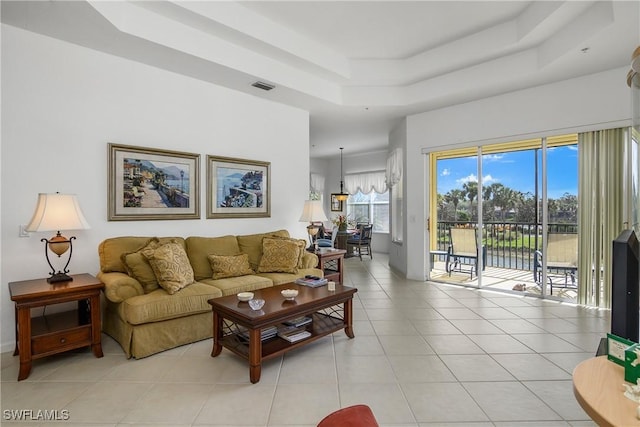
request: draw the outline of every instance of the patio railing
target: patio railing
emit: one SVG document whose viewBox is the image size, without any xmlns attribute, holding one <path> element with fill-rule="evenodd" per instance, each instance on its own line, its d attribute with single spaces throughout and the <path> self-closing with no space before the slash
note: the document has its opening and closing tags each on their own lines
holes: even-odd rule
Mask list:
<svg viewBox="0 0 640 427">
<path fill-rule="evenodd" d="M 486 266 L 533 271 L 533 256 L 535 251 L 542 247 L 542 225 L 533 223 L 503 222 L 483 222 L 482 239 L 483 244 L 487 249 Z M 449 229 L 453 227 L 476 228 L 476 223 L 457 221 L 437 221 L 437 250 L 446 251 L 449 245 Z M 548 225 L 548 232 L 565 233 L 577 233 L 577 224 L 567 224 L 553 223 Z"/>
</svg>

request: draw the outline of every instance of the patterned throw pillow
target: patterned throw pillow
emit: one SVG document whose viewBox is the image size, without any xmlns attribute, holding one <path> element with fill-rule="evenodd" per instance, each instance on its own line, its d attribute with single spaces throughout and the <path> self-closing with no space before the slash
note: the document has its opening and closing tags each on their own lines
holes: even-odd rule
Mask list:
<svg viewBox="0 0 640 427">
<path fill-rule="evenodd" d="M 134 252 L 124 253 L 121 256 L 121 260 L 130 276 L 139 281 L 146 293 L 152 292 L 154 290 L 160 288 L 154 272 L 151 266 L 147 260 L 142 254 L 143 251 L 151 249 L 152 250 L 156 249 L 160 244 L 158 239 L 154 237 L 149 240 L 143 247 Z"/>
<path fill-rule="evenodd" d="M 297 267 L 300 259 L 301 251 L 299 243 L 292 239 L 270 238 L 263 238 L 263 252 L 257 272 L 271 272 L 298 273 Z"/>
<path fill-rule="evenodd" d="M 286 237 L 276 236 L 272 237 L 275 239 L 287 240 L 288 241 L 294 242 L 299 246 L 300 250 L 297 267 L 299 269 L 304 268 L 304 266 L 303 259 L 306 252 L 307 245 L 307 241 L 303 239 L 298 239 Z"/>
<path fill-rule="evenodd" d="M 231 277 L 235 277 L 256 274 L 250 267 L 248 254 L 242 254 L 229 256 L 219 255 L 213 255 L 208 255 L 208 257 L 213 273 L 212 279 L 219 279 Z"/>
<path fill-rule="evenodd" d="M 170 294 L 174 294 L 178 291 L 194 282 L 194 275 L 193 270 L 185 251 L 181 245 L 177 243 L 168 243 L 153 249 L 150 248 L 142 252 L 144 256 L 149 262 L 155 274 L 159 284 L 164 289 Z"/>
</svg>

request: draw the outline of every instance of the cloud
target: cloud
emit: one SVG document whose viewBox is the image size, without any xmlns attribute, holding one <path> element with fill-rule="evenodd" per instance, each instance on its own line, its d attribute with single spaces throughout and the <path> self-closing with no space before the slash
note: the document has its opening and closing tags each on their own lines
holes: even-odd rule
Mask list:
<svg viewBox="0 0 640 427">
<path fill-rule="evenodd" d="M 462 184 L 470 182 L 478 182 L 478 179 L 476 175 L 472 173 L 466 177 L 461 178 L 455 181 L 459 184 Z"/>
<path fill-rule="evenodd" d="M 446 168 L 442 170 L 441 175 L 442 176 L 447 176 L 451 174 L 449 173 L 451 173 L 449 169 Z"/>
<path fill-rule="evenodd" d="M 460 185 L 470 182 L 478 182 L 478 177 L 474 174 L 473 173 L 465 177 L 461 178 L 455 181 Z M 499 182 L 499 179 L 495 178 L 490 175 L 485 175 L 483 178 L 483 185 L 487 185 L 493 182 Z"/>
<path fill-rule="evenodd" d="M 499 161 L 503 159 L 504 157 L 504 155 L 500 154 L 488 154 L 482 156 L 483 161 Z"/>
</svg>

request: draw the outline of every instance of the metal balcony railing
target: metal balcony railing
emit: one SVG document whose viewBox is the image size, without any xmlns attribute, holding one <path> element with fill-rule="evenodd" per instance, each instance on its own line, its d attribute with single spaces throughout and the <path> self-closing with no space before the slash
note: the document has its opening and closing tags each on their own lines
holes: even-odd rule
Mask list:
<svg viewBox="0 0 640 427">
<path fill-rule="evenodd" d="M 533 256 L 535 251 L 540 249 L 542 245 L 542 225 L 534 223 L 504 222 L 484 222 L 482 232 L 482 243 L 487 249 L 486 266 L 513 269 L 533 271 Z M 477 228 L 477 223 L 458 221 L 437 221 L 437 250 L 446 251 L 449 245 L 449 229 L 453 227 Z M 577 233 L 577 224 L 550 223 L 548 227 L 548 233 Z"/>
</svg>

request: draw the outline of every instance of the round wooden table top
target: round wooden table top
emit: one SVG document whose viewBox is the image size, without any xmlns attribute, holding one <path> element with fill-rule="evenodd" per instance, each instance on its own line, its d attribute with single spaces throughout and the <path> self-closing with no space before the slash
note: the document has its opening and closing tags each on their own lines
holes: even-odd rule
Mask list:
<svg viewBox="0 0 640 427">
<path fill-rule="evenodd" d="M 573 372 L 573 388 L 576 399 L 588 415 L 600 426 L 640 426 L 640 421 L 636 415 L 639 403 L 633 401 L 624 396 L 624 367 L 608 360 L 606 356 L 599 356 L 584 361 L 577 365 Z"/>
</svg>

